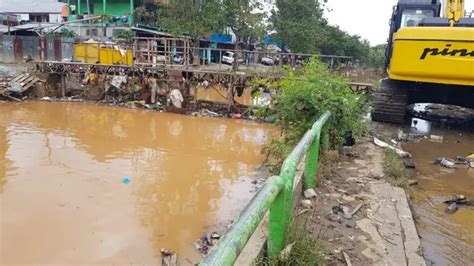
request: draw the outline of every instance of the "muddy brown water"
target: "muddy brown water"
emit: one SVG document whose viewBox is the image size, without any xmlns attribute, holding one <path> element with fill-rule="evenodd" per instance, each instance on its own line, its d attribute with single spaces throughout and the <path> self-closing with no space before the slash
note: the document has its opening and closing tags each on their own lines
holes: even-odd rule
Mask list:
<svg viewBox="0 0 474 266">
<path fill-rule="evenodd" d="M 443 142 L 435 142 L 428 140 L 423 140 L 417 143 L 411 143 L 404 145 L 405 149 L 413 154 L 413 160 L 416 165 L 416 174 L 419 184 L 412 192 L 414 213 L 417 217 L 417 228 L 421 237 L 424 255 L 428 265 L 474 265 L 474 208 L 462 207 L 454 214 L 445 213 L 446 205 L 442 202 L 460 194 L 474 200 L 474 169 L 461 166 L 457 169 L 448 169 L 432 164 L 437 157 L 445 157 L 454 158 L 458 156 L 465 156 L 474 152 L 474 135 L 469 132 L 463 132 L 454 130 L 440 129 L 433 127 L 421 120 L 417 126 L 422 133 L 431 133 L 445 137 Z"/>
<path fill-rule="evenodd" d="M 267 174 L 259 168 L 263 160 L 260 149 L 276 131 L 271 126 L 236 120 L 203 118 L 75 103 L 50 103 L 33 102 L 18 104 L 0 104 L 0 264 L 86 264 L 104 263 L 109 264 L 126 263 L 158 265 L 160 260 L 159 248 L 167 248 L 178 252 L 179 259 L 183 264 L 196 263 L 202 258 L 194 249 L 193 244 L 203 233 L 216 228 L 223 230 L 240 212 L 255 192 L 254 179 Z M 122 183 L 123 177 L 129 177 L 130 183 Z"/>
</svg>

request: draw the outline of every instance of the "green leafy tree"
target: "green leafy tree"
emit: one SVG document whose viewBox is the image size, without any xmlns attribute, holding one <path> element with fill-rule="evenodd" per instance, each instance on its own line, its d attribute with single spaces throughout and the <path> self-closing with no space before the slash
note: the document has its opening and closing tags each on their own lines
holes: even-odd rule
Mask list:
<svg viewBox="0 0 474 266">
<path fill-rule="evenodd" d="M 263 37 L 266 31 L 266 25 L 263 23 L 264 15 L 255 11 L 258 6 L 258 2 L 251 0 L 222 0 L 222 8 L 223 10 L 221 18 L 221 24 L 226 28 L 230 28 L 236 36 L 235 50 L 239 49 L 239 41 L 248 44 Z M 234 69 L 238 69 L 238 61 L 237 58 L 234 62 Z"/>
<path fill-rule="evenodd" d="M 319 45 L 317 44 L 324 42 L 324 33 L 322 25 L 325 22 L 323 18 L 323 10 L 320 3 L 315 0 L 276 0 L 276 9 L 272 14 L 271 20 L 274 30 L 276 30 L 276 39 L 283 41 L 293 52 L 304 53 L 312 53 L 319 52 Z"/>
<path fill-rule="evenodd" d="M 193 39 L 196 49 L 199 45 L 199 39 L 208 33 L 222 31 L 222 25 L 220 24 L 221 4 L 220 0 L 171 0 L 168 4 L 163 6 L 158 12 L 159 24 L 173 33 L 177 35 L 189 35 Z M 195 62 L 199 62 L 199 55 L 195 50 Z"/>
<path fill-rule="evenodd" d="M 337 148 L 343 144 L 346 133 L 350 131 L 357 135 L 366 129 L 362 119 L 367 110 L 367 102 L 365 97 L 353 93 L 346 80 L 330 72 L 325 65 L 313 57 L 301 70 L 289 71 L 288 75 L 279 82 L 277 92 L 273 99 L 275 103 L 269 115 L 275 117 L 276 123 L 283 131 L 282 138 L 278 140 L 274 140 L 266 147 L 265 152 L 270 162 L 274 162 L 277 170 L 281 162 L 302 137 L 305 133 L 322 114 L 327 111 L 331 111 L 331 117 L 326 128 L 329 138 L 329 145 L 333 148 Z"/>
</svg>

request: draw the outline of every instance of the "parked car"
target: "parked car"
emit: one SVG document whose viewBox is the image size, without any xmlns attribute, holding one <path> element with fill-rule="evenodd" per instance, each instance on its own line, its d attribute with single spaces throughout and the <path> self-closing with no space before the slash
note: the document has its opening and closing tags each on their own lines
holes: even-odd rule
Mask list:
<svg viewBox="0 0 474 266">
<path fill-rule="evenodd" d="M 221 63 L 222 62 L 224 64 L 232 65 L 234 62 L 236 55 L 234 52 L 225 52 L 222 57 Z M 239 63 L 243 63 L 244 61 L 244 59 L 240 58 L 238 60 Z"/>
<path fill-rule="evenodd" d="M 275 64 L 275 60 L 272 58 L 268 56 L 265 56 L 261 58 L 261 62 L 264 66 L 265 65 L 271 66 Z"/>
<path fill-rule="evenodd" d="M 182 53 L 176 53 L 173 58 L 173 62 L 176 64 L 183 64 L 184 62 L 184 54 Z"/>
</svg>

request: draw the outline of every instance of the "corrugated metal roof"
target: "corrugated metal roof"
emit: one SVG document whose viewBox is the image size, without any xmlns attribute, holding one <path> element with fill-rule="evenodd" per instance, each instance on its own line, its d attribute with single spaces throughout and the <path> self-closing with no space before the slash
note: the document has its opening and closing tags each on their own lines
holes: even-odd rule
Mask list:
<svg viewBox="0 0 474 266">
<path fill-rule="evenodd" d="M 66 3 L 61 3 L 54 0 L 0 0 L 0 10 L 5 13 L 61 13 L 63 7 Z"/>
</svg>

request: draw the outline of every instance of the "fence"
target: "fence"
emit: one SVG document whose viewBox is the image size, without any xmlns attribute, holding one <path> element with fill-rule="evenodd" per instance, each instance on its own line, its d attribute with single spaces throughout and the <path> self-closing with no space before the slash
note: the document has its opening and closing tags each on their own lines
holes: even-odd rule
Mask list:
<svg viewBox="0 0 474 266">
<path fill-rule="evenodd" d="M 280 53 L 265 51 L 256 51 L 228 49 L 205 47 L 190 47 L 189 41 L 175 38 L 133 38 L 133 44 L 108 45 L 109 49 L 108 54 L 119 55 L 125 52 L 128 56 L 114 56 L 120 59 L 114 60 L 112 56 L 101 56 L 100 61 L 95 49 L 87 49 L 79 57 L 75 52 L 75 45 L 83 43 L 85 39 L 81 38 L 0 35 L 0 62 L 8 63 L 23 62 L 25 57 L 34 61 L 79 61 L 90 63 L 116 64 L 157 68 L 165 68 L 188 69 L 199 63 L 202 70 L 213 71 L 228 71 L 231 67 L 232 61 L 238 60 L 240 68 L 258 71 L 277 71 L 284 65 L 293 67 L 298 66 L 312 56 L 308 54 Z M 350 62 L 353 58 L 345 56 L 319 55 L 320 59 L 328 64 L 330 68 Z M 102 43 L 95 43 L 97 47 L 107 47 Z M 89 62 L 91 58 L 97 58 L 97 61 Z M 199 62 L 194 62 L 194 58 L 199 58 Z M 86 46 L 95 45 L 90 43 Z M 105 62 L 101 60 L 110 59 Z"/>
<path fill-rule="evenodd" d="M 281 169 L 279 176 L 274 176 L 269 179 L 250 202 L 237 220 L 204 260 L 200 265 L 232 265 L 236 260 L 250 238 L 268 210 L 270 210 L 269 222 L 268 226 L 269 232 L 269 236 L 267 246 L 269 256 L 277 254 L 284 248 L 286 236 L 286 232 L 291 219 L 294 182 L 298 165 L 306 154 L 303 185 L 304 184 L 305 189 L 314 188 L 318 171 L 318 165 L 321 137 L 324 126 L 330 117 L 330 113 L 326 111 L 313 126 L 304 136 L 292 152 L 285 160 Z M 326 134 L 323 134 L 323 144 L 326 140 Z"/>
<path fill-rule="evenodd" d="M 25 57 L 27 57 L 31 60 L 38 61 L 53 61 L 72 60 L 75 40 L 70 38 L 45 37 L 31 36 L 20 36 L 0 35 L 0 62 L 8 63 L 23 62 Z"/>
</svg>

